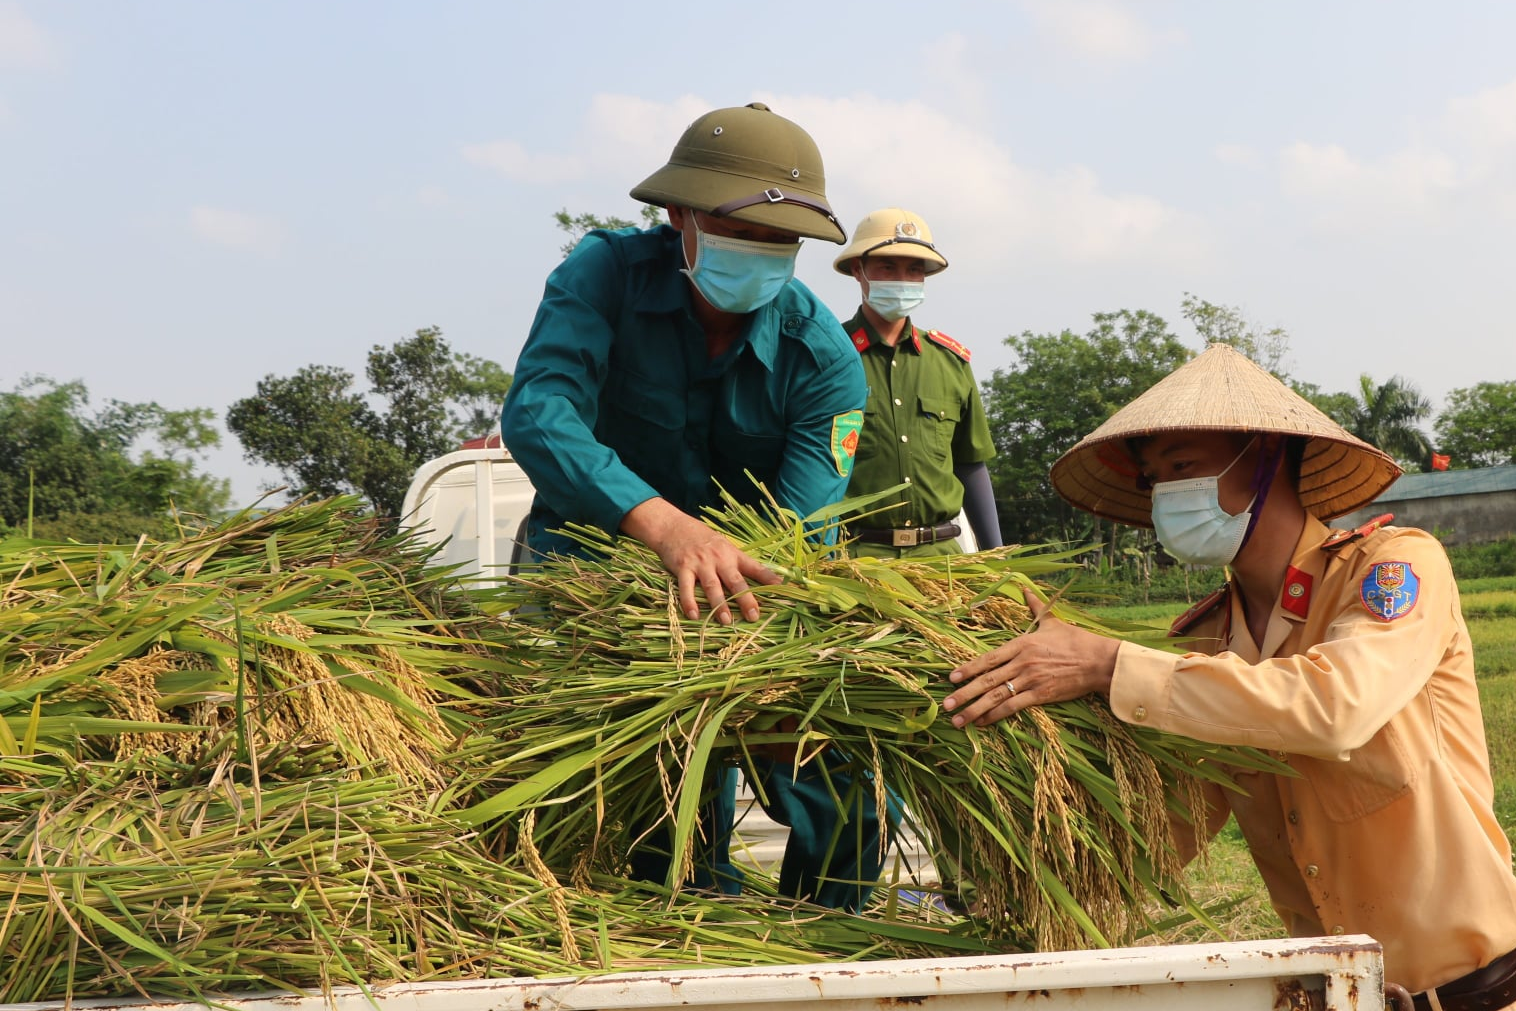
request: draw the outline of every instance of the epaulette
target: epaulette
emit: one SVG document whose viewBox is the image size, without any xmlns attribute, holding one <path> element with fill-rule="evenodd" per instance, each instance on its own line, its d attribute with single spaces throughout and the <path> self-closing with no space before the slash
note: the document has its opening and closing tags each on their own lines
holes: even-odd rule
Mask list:
<svg viewBox="0 0 1516 1011">
<path fill-rule="evenodd" d="M 1174 620 L 1168 633 L 1171 637 L 1184 635 L 1197 622 L 1220 606 L 1225 604 L 1229 597 L 1230 582 L 1210 594 L 1185 611 Z"/>
<path fill-rule="evenodd" d="M 1387 513 L 1379 516 L 1352 530 L 1333 530 L 1320 546 L 1320 550 L 1335 551 L 1357 540 L 1367 536 L 1393 520 L 1393 514 Z"/>
<path fill-rule="evenodd" d="M 931 341 L 947 349 L 967 363 L 971 358 L 971 351 L 959 342 L 947 335 L 935 330 L 926 330 L 925 334 Z"/>
<path fill-rule="evenodd" d="M 867 350 L 870 346 L 870 342 L 865 329 L 860 328 L 849 336 L 856 350 L 861 353 Z"/>
</svg>

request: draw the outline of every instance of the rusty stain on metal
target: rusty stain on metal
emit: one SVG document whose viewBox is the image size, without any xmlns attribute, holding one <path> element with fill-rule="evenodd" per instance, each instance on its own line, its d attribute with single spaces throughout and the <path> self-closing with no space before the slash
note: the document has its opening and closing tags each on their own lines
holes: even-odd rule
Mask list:
<svg viewBox="0 0 1516 1011">
<path fill-rule="evenodd" d="M 1276 981 L 1274 1002 L 1273 1006 L 1276 1011 L 1324 1011 L 1325 1003 L 1324 991 L 1305 987 L 1298 978 Z"/>
</svg>

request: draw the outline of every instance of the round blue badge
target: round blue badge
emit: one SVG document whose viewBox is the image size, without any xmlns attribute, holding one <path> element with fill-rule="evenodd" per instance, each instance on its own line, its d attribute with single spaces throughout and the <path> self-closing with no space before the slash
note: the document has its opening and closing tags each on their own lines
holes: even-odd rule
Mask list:
<svg viewBox="0 0 1516 1011">
<path fill-rule="evenodd" d="M 1360 592 L 1361 599 L 1367 610 L 1379 620 L 1389 622 L 1405 616 L 1415 607 L 1419 594 L 1419 580 L 1408 562 L 1381 562 L 1376 564 L 1361 583 Z"/>
</svg>

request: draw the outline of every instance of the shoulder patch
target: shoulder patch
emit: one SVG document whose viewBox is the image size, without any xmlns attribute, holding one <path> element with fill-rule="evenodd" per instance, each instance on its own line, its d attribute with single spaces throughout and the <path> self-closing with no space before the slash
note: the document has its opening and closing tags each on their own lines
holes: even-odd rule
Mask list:
<svg viewBox="0 0 1516 1011">
<path fill-rule="evenodd" d="M 1172 637 L 1182 636 L 1200 620 L 1219 607 L 1225 605 L 1229 597 L 1230 586 L 1229 582 L 1199 601 L 1176 618 L 1170 627 L 1169 634 Z"/>
<path fill-rule="evenodd" d="M 862 352 L 866 351 L 870 347 L 870 342 L 866 332 L 863 328 L 859 328 L 850 335 L 852 343 L 857 351 Z"/>
<path fill-rule="evenodd" d="M 1390 622 L 1408 615 L 1413 609 L 1419 596 L 1419 579 L 1414 572 L 1410 563 L 1401 561 L 1387 561 L 1376 563 L 1362 581 L 1360 587 L 1360 597 L 1366 609 L 1377 619 L 1384 622 Z"/>
<path fill-rule="evenodd" d="M 1319 547 L 1323 550 L 1334 551 L 1343 547 L 1372 533 L 1393 520 L 1394 516 L 1387 513 L 1374 518 L 1362 525 L 1352 530 L 1334 530 Z"/>
<path fill-rule="evenodd" d="M 929 340 L 938 345 L 945 348 L 967 363 L 971 360 L 971 351 L 961 343 L 945 334 L 935 330 L 926 330 L 925 334 Z"/>
<path fill-rule="evenodd" d="M 864 416 L 862 410 L 853 410 L 835 416 L 832 423 L 830 446 L 835 466 L 839 475 L 845 477 L 850 475 L 859 442 Z"/>
</svg>

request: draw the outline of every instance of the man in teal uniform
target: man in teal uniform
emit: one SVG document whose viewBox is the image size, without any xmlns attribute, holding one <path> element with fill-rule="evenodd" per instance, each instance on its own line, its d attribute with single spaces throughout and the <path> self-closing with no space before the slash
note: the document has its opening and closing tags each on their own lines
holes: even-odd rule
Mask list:
<svg viewBox="0 0 1516 1011">
<path fill-rule="evenodd" d="M 851 530 L 854 554 L 890 557 L 949 554 L 959 552 L 957 515 L 965 512 L 980 549 L 1001 546 L 999 523 L 986 463 L 996 454 L 966 347 L 939 331 L 917 329 L 909 316 L 925 299 L 925 278 L 948 267 L 922 217 L 901 208 L 888 208 L 868 214 L 855 231 L 853 241 L 834 261 L 835 269 L 858 280 L 864 301 L 845 327 L 862 360 L 868 384 L 866 415 L 849 489 L 850 497 L 861 497 L 906 484 L 898 505 L 864 518 Z"/>
<path fill-rule="evenodd" d="M 786 507 L 804 516 L 845 496 L 866 388 L 860 363 L 836 317 L 792 275 L 801 236 L 842 243 L 847 239 L 826 201 L 822 161 L 814 142 L 800 127 L 758 103 L 706 113 L 685 130 L 667 164 L 630 191 L 634 198 L 668 209 L 669 227 L 590 232 L 549 278 L 502 411 L 502 439 L 536 488 L 525 545 L 537 558 L 582 553 L 578 543 L 556 531 L 571 521 L 636 538 L 655 550 L 676 580 L 680 605 L 688 618 L 699 618 L 698 586 L 717 621 L 729 623 L 732 602 L 752 621 L 759 612 L 747 580 L 773 584 L 780 578 L 697 518 L 702 507 L 719 503 L 718 485 L 745 503 L 763 501 L 744 471 L 751 472 Z M 779 885 L 789 894 L 855 910 L 863 901 L 882 863 L 870 789 L 857 790 L 844 820 L 815 761 L 791 778 L 789 764 L 765 763 L 759 771 L 776 821 L 792 826 Z M 735 770 L 728 770 L 721 793 L 704 817 L 709 846 L 695 883 L 737 891 L 742 880 L 726 852 L 734 814 Z M 665 878 L 669 857 L 652 842 L 631 856 L 635 874 Z M 833 770 L 831 782 L 847 797 L 847 777 Z"/>
</svg>

